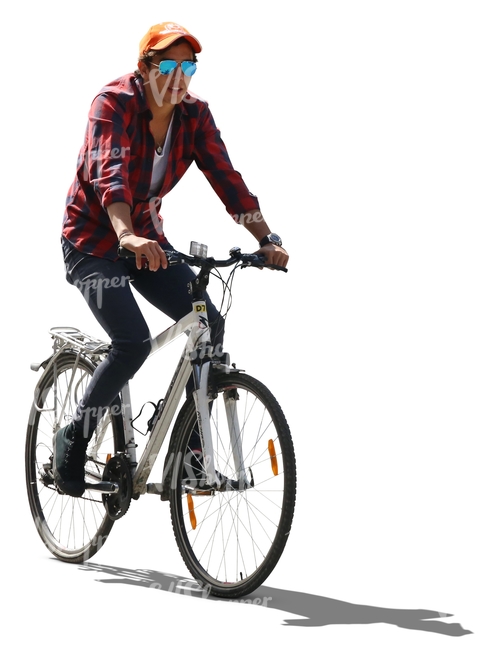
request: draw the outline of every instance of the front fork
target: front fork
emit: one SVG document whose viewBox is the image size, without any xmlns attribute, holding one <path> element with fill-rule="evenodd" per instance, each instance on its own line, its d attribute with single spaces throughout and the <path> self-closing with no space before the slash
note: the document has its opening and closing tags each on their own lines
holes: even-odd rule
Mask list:
<svg viewBox="0 0 493 650">
<path fill-rule="evenodd" d="M 197 416 L 197 422 L 202 445 L 204 468 L 208 485 L 219 488 L 223 487 L 214 465 L 214 449 L 212 437 L 209 403 L 214 397 L 210 394 L 210 383 L 211 361 L 206 358 L 193 363 L 193 369 L 195 386 L 194 397 Z M 196 345 L 198 339 L 195 339 L 193 347 L 196 354 L 211 346 L 211 339 L 204 293 L 208 284 L 209 272 L 203 267 L 194 282 L 190 283 L 189 288 L 192 298 L 192 308 L 197 314 L 199 331 L 201 330 L 201 345 Z M 236 391 L 227 391 L 224 396 L 228 427 L 236 474 L 240 486 L 248 486 L 245 474 L 241 441 L 241 433 L 238 421 L 235 402 L 237 398 Z"/>
<path fill-rule="evenodd" d="M 239 427 L 237 408 L 238 394 L 237 390 L 233 388 L 228 390 L 223 393 L 223 397 L 231 444 L 236 473 L 240 488 L 249 486 L 244 464 L 242 440 L 240 426 Z"/>
<path fill-rule="evenodd" d="M 194 392 L 194 397 L 197 415 L 197 422 L 202 444 L 204 464 L 204 468 L 207 478 L 207 485 L 219 488 L 223 486 L 216 472 L 214 461 L 214 447 L 212 438 L 211 421 L 209 405 L 211 398 L 209 377 L 211 369 L 211 362 L 207 361 L 200 365 L 194 366 L 194 370 L 197 388 Z M 236 404 L 238 397 L 236 389 L 232 389 L 224 392 L 223 397 L 236 476 L 235 483 L 238 482 L 240 489 L 250 485 L 245 471 L 241 435 L 241 431 L 238 420 Z"/>
<path fill-rule="evenodd" d="M 214 453 L 209 411 L 209 383 L 210 361 L 207 361 L 200 365 L 194 365 L 194 374 L 196 389 L 193 394 L 195 402 L 197 417 L 197 423 L 202 445 L 204 468 L 207 478 L 207 483 L 212 487 L 220 487 L 220 482 L 215 472 L 214 459 Z"/>
</svg>

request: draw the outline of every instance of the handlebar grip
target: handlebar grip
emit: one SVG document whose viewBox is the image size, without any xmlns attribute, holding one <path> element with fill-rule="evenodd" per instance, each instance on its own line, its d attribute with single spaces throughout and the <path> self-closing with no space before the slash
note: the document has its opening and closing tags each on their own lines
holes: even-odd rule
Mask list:
<svg viewBox="0 0 493 650">
<path fill-rule="evenodd" d="M 289 270 L 286 268 L 278 265 L 272 264 L 265 264 L 266 257 L 262 254 L 259 255 L 255 254 L 241 256 L 243 260 L 242 268 L 249 266 L 260 268 L 268 268 L 273 270 L 277 270 L 286 272 Z"/>
<path fill-rule="evenodd" d="M 125 258 L 134 258 L 136 254 L 132 251 L 121 246 L 119 246 L 118 249 L 118 257 Z"/>
<path fill-rule="evenodd" d="M 184 261 L 181 257 L 180 253 L 174 250 L 170 251 L 168 250 L 164 250 L 168 260 L 168 265 L 174 265 L 180 263 Z M 130 259 L 136 257 L 134 252 L 124 247 L 120 246 L 118 248 L 118 256 L 121 258 Z"/>
</svg>

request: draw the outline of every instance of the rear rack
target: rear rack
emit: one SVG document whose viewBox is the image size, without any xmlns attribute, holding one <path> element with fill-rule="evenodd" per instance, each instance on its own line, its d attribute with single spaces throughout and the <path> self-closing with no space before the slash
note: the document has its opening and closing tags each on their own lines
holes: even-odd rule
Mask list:
<svg viewBox="0 0 493 650">
<path fill-rule="evenodd" d="M 53 347 L 56 353 L 63 348 L 68 347 L 74 347 L 79 350 L 88 354 L 101 354 L 106 353 L 111 349 L 111 344 L 86 334 L 75 328 L 71 327 L 53 327 L 49 332 L 54 341 Z"/>
</svg>

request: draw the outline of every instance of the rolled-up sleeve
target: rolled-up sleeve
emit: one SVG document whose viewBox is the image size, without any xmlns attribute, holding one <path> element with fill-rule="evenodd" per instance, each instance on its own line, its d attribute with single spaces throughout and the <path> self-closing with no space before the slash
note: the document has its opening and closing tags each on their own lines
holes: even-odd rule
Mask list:
<svg viewBox="0 0 493 650">
<path fill-rule="evenodd" d="M 130 152 L 131 148 L 126 129 L 125 118 L 125 111 L 113 94 L 103 94 L 97 96 L 91 107 L 87 131 L 86 148 L 88 179 L 104 208 L 116 202 L 124 202 L 132 207 L 133 199 L 129 179 Z"/>
</svg>

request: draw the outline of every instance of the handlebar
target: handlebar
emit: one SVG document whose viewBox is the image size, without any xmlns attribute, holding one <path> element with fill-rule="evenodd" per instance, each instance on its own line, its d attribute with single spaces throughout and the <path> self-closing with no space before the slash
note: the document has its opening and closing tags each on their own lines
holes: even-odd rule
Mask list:
<svg viewBox="0 0 493 650">
<path fill-rule="evenodd" d="M 175 250 L 164 250 L 170 266 L 185 263 L 191 266 L 213 268 L 223 268 L 239 264 L 242 268 L 250 266 L 258 268 L 267 268 L 287 272 L 287 268 L 277 265 L 265 263 L 265 257 L 262 255 L 242 253 L 240 248 L 235 247 L 229 250 L 230 258 L 222 260 L 217 260 L 212 257 L 202 257 L 194 255 L 188 255 Z M 118 249 L 118 256 L 122 258 L 135 258 L 135 253 L 121 246 Z"/>
</svg>

